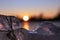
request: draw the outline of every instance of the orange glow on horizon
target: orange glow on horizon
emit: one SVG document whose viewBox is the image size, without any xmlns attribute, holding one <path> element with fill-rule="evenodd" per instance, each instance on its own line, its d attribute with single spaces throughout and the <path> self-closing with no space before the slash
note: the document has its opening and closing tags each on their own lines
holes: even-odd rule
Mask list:
<svg viewBox="0 0 60 40">
<path fill-rule="evenodd" d="M 22 17 L 26 15 L 30 18 L 35 16 L 37 19 L 38 19 L 40 15 L 40 12 L 34 11 L 35 12 L 25 11 L 21 11 L 23 12 L 9 10 L 8 11 L 6 10 L 2 10 L 1 12 L 0 10 L 0 15 L 4 15 L 11 16 L 16 16 L 21 19 L 24 18 Z M 43 13 L 43 17 L 44 19 L 48 19 L 51 18 L 52 19 L 56 17 L 58 13 L 57 13 L 56 9 L 55 11 L 51 11 L 45 10 L 47 11 L 41 12 Z"/>
</svg>

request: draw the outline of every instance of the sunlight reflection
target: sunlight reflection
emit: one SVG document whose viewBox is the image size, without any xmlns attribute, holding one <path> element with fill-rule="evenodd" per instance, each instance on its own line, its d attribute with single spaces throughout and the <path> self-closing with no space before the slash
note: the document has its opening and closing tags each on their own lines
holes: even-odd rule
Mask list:
<svg viewBox="0 0 60 40">
<path fill-rule="evenodd" d="M 23 28 L 26 28 L 24 29 L 29 30 L 29 26 L 28 22 L 24 22 L 24 24 Z"/>
</svg>

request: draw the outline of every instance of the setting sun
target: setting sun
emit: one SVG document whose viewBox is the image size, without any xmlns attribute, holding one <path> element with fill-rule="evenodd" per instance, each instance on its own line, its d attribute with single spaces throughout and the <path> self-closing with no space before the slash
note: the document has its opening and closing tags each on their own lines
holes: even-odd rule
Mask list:
<svg viewBox="0 0 60 40">
<path fill-rule="evenodd" d="M 24 21 L 28 21 L 29 19 L 29 17 L 28 16 L 24 16 L 23 19 Z"/>
</svg>

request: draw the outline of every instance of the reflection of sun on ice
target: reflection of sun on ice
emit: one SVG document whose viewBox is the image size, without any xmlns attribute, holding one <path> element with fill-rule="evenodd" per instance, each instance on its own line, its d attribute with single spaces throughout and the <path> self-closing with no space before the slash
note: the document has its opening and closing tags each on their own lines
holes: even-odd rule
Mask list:
<svg viewBox="0 0 60 40">
<path fill-rule="evenodd" d="M 28 16 L 24 16 L 23 19 L 24 21 L 28 21 L 29 19 L 29 17 Z"/>
<path fill-rule="evenodd" d="M 29 27 L 28 22 L 24 22 L 24 24 L 23 28 L 27 30 L 29 30 Z"/>
</svg>

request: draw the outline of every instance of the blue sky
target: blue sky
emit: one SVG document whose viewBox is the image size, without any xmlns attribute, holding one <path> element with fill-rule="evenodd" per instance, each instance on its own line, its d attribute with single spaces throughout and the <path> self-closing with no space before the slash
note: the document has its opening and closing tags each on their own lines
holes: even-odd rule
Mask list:
<svg viewBox="0 0 60 40">
<path fill-rule="evenodd" d="M 57 10 L 60 5 L 60 0 L 0 0 L 0 12 L 3 14 L 14 14 L 12 13 L 20 15 L 18 14 L 26 14 L 24 13 L 29 14 L 37 14 L 37 16 L 40 12 L 47 13 L 54 13 L 52 14 L 56 13 Z"/>
<path fill-rule="evenodd" d="M 52 8 L 56 6 L 60 6 L 59 5 L 60 0 L 0 0 L 0 9 L 4 9 L 15 8 L 20 9 L 21 8 L 25 8 L 23 9 L 28 8 L 33 8 L 38 7 L 38 8 L 42 7 L 45 8 L 43 7 L 48 8 L 46 7 L 51 8 Z"/>
</svg>

